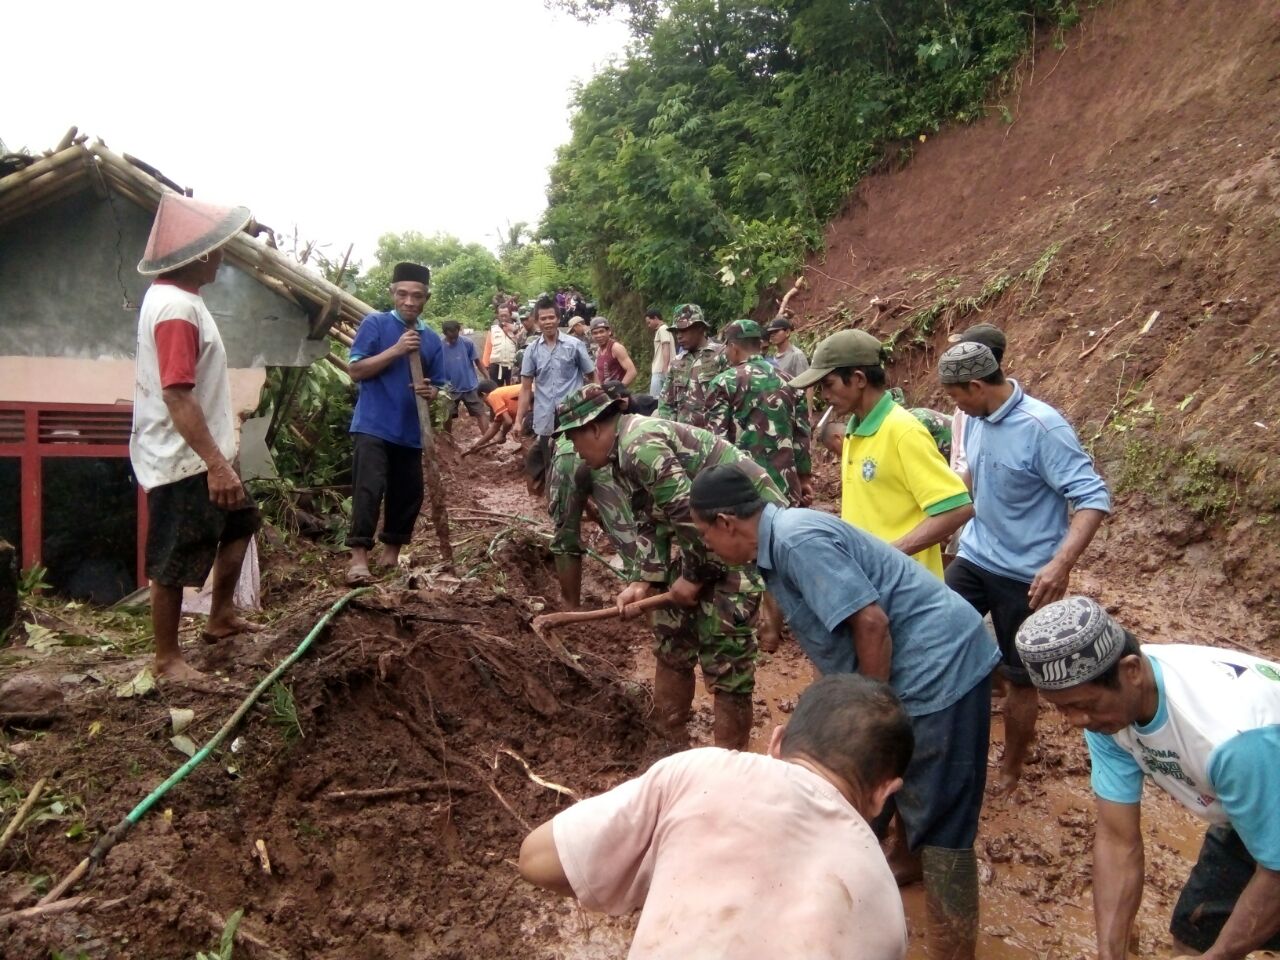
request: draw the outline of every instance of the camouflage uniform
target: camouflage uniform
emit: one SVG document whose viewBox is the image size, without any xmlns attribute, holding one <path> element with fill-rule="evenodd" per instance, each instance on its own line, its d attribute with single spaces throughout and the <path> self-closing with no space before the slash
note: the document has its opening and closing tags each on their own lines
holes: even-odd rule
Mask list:
<svg viewBox="0 0 1280 960">
<path fill-rule="evenodd" d="M 588 498 L 594 501 L 602 527 L 609 536 L 623 562 L 622 573 L 631 582 L 642 580 L 639 556 L 643 552 L 665 558 L 669 555 L 669 543 L 654 544 L 645 539 L 650 533 L 642 534 L 635 521 L 632 506 L 627 494 L 617 482 L 611 468 L 593 470 L 577 455 L 568 437 L 560 436 L 556 440 L 552 464 L 548 477 L 548 507 L 555 531 L 550 549 L 554 555 L 580 557 L 583 552 L 580 534 L 582 517 Z"/>
<path fill-rule="evenodd" d="M 704 585 L 698 605 L 690 609 L 666 608 L 653 616 L 657 658 L 672 670 L 687 671 L 699 663 L 707 687 L 714 693 L 748 694 L 754 689 L 754 667 L 757 654 L 755 623 L 764 584 L 753 566 L 727 567 L 711 557 L 693 524 L 689 504 L 691 481 L 704 468 L 725 463 L 740 463 L 751 473 L 763 500 L 785 506 L 785 500 L 765 471 L 727 442 L 704 430 L 653 418 L 625 415 L 618 419 L 618 441 L 613 457 L 614 474 L 622 487 L 630 491 L 639 537 L 637 552 L 642 579 L 665 587 L 681 576 Z M 681 553 L 680 569 L 675 570 L 657 548 L 666 536 L 677 542 Z"/>
<path fill-rule="evenodd" d="M 705 428 L 707 423 L 705 412 L 705 392 L 712 379 L 728 367 L 721 344 L 709 342 L 695 351 L 689 351 L 675 358 L 669 370 L 667 382 L 656 415 L 659 418 Z M 684 304 L 676 307 L 676 316 L 669 328 L 675 333 L 701 323 L 709 334 L 711 330 L 700 307 L 695 304 Z"/>
<path fill-rule="evenodd" d="M 787 387 L 788 377 L 758 354 L 728 369 L 712 380 L 706 396 L 708 429 L 732 443 L 765 469 L 776 486 L 786 493 L 791 505 L 799 505 L 801 496 L 799 476 L 811 474 L 810 435 L 807 407 L 803 394 Z"/>
<path fill-rule="evenodd" d="M 928 430 L 943 458 L 950 462 L 952 443 L 951 417 L 929 408 L 907 408 L 910 413 Z M 890 395 L 897 404 L 906 408 L 905 394 L 899 386 L 890 389 Z"/>
</svg>

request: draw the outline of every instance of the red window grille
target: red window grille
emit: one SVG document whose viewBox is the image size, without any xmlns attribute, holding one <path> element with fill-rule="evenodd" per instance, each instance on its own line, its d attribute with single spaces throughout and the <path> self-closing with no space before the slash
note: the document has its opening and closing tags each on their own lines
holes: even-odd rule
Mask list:
<svg viewBox="0 0 1280 960">
<path fill-rule="evenodd" d="M 132 404 L 115 405 L 0 402 L 0 459 L 16 459 L 19 464 L 19 503 L 21 563 L 24 568 L 43 562 L 45 462 L 49 460 L 65 458 L 122 459 L 128 462 L 132 415 Z M 145 585 L 146 498 L 139 485 L 136 489 L 136 550 L 130 564 L 137 587 Z M 92 490 L 86 490 L 84 508 L 90 511 L 95 507 Z"/>
</svg>

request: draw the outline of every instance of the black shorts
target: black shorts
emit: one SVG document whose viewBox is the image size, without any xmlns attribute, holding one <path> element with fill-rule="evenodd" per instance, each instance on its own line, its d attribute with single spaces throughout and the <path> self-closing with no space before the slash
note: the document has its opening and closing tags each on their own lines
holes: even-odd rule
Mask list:
<svg viewBox="0 0 1280 960">
<path fill-rule="evenodd" d="M 244 494 L 248 506 L 228 511 L 215 506 L 209 499 L 208 473 L 203 473 L 147 491 L 148 525 L 146 549 L 146 573 L 151 580 L 163 586 L 203 586 L 213 566 L 217 551 L 221 545 L 248 538 L 261 526 L 259 510 L 246 490 Z"/>
<path fill-rule="evenodd" d="M 897 811 L 904 825 L 909 847 L 913 852 L 925 846 L 956 850 L 971 849 L 976 838 L 985 789 L 990 720 L 991 680 L 987 675 L 956 703 L 940 711 L 911 718 L 915 747 L 900 790 L 889 798 L 881 815 L 872 823 L 877 835 L 883 835 L 893 812 Z"/>
<path fill-rule="evenodd" d="M 458 413 L 458 408 L 460 404 L 466 407 L 469 414 L 474 417 L 483 418 L 485 414 L 486 404 L 481 398 L 477 390 L 473 389 L 459 394 L 449 394 L 450 408 L 450 418 L 456 417 Z"/>
<path fill-rule="evenodd" d="M 945 578 L 946 585 L 960 595 L 983 616 L 990 614 L 1002 661 L 998 668 L 1003 677 L 1018 686 L 1031 686 L 1031 681 L 1015 644 L 1017 631 L 1031 613 L 1028 594 L 1030 583 L 994 574 L 958 556 L 946 569 Z"/>
<path fill-rule="evenodd" d="M 1257 865 L 1234 829 L 1226 825 L 1214 825 L 1208 829 L 1199 857 L 1174 908 L 1169 931 L 1180 942 L 1201 952 L 1207 951 L 1216 941 L 1245 887 L 1254 875 Z M 1280 932 L 1258 949 L 1280 951 Z"/>
</svg>

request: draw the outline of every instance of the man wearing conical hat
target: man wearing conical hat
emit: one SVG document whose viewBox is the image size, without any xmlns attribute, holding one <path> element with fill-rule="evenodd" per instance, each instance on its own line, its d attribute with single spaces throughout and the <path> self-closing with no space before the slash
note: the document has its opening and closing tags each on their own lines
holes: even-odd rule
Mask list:
<svg viewBox="0 0 1280 960">
<path fill-rule="evenodd" d="M 233 466 L 237 442 L 224 347 L 217 326 L 198 291 L 216 279 L 224 245 L 250 221 L 250 212 L 245 207 L 223 208 L 167 192 L 162 195 L 139 272 L 155 279 L 142 300 L 139 318 L 131 460 L 138 482 L 147 491 L 149 520 L 146 551 L 156 649 L 154 671 L 158 677 L 185 682 L 203 676 L 183 659 L 177 640 L 183 586 L 202 586 L 213 570 L 212 606 L 203 636 L 208 642 L 260 628 L 237 616 L 232 598 L 247 547 L 259 524 L 259 514 Z"/>
</svg>

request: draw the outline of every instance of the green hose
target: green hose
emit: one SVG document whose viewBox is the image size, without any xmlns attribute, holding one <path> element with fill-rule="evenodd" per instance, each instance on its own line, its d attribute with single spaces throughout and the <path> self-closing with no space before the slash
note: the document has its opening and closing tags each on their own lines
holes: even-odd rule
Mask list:
<svg viewBox="0 0 1280 960">
<path fill-rule="evenodd" d="M 38 902 L 41 906 L 61 898 L 70 886 L 80 879 L 92 864 L 100 864 L 110 849 L 173 787 L 184 779 L 219 746 L 243 718 L 262 693 L 302 656 L 320 633 L 343 607 L 357 596 L 370 592 L 371 587 L 362 587 L 350 591 L 335 602 L 293 651 L 259 683 L 212 738 L 185 763 L 132 809 L 123 820 L 100 838 L 88 856 L 60 883 Z"/>
</svg>

